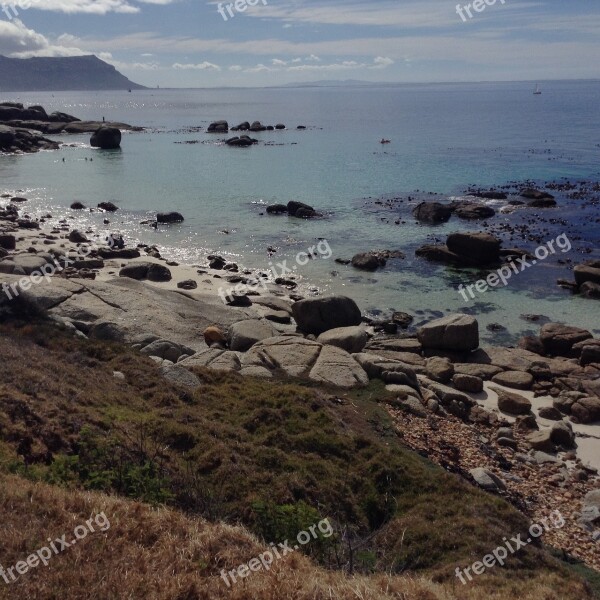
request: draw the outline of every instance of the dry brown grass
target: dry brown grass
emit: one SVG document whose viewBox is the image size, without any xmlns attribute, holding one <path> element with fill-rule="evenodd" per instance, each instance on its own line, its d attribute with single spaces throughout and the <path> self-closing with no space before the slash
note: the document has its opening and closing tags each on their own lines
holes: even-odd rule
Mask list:
<svg viewBox="0 0 600 600">
<path fill-rule="evenodd" d="M 312 564 L 308 558 L 296 553 L 276 563 L 269 573 L 256 572 L 228 589 L 219 575 L 220 568 L 232 569 L 263 552 L 265 548 L 243 528 L 205 522 L 168 509 L 158 508 L 97 493 L 67 491 L 57 487 L 27 481 L 16 476 L 1 476 L 0 481 L 0 544 L 2 565 L 6 568 L 25 558 L 45 544 L 47 538 L 59 537 L 103 510 L 112 525 L 107 531 L 91 533 L 76 546 L 67 549 L 52 558 L 47 567 L 39 566 L 31 570 L 14 583 L 7 584 L 0 580 L 0 599 L 69 600 L 222 600 L 326 600 L 380 600 L 393 598 L 405 600 L 476 600 L 487 598 L 502 600 L 582 600 L 590 597 L 582 586 L 550 573 L 533 575 L 529 580 L 512 583 L 484 576 L 469 586 L 436 584 L 423 578 L 384 575 L 349 577 L 337 572 L 328 572 Z"/>
</svg>

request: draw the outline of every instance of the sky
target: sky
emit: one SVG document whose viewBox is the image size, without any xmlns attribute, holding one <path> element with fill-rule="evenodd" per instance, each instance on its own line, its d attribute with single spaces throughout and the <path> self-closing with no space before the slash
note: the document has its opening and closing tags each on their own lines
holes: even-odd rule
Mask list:
<svg viewBox="0 0 600 600">
<path fill-rule="evenodd" d="M 249 0 L 222 3 L 203 0 L 0 0 L 0 54 L 12 57 L 94 55 L 110 63 L 133 81 L 152 87 L 272 86 L 311 81 L 353 79 L 376 82 L 416 82 L 499 81 L 600 78 L 600 0 L 460 0 L 409 0 Z"/>
</svg>

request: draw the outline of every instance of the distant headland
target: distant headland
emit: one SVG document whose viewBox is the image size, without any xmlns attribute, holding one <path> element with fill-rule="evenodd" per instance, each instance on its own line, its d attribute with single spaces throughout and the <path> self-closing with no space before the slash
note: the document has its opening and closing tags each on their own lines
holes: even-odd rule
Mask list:
<svg viewBox="0 0 600 600">
<path fill-rule="evenodd" d="M 29 91 L 80 91 L 146 89 L 143 85 L 136 84 L 120 73 L 111 65 L 92 55 L 68 57 L 40 57 L 24 59 L 9 58 L 0 55 L 0 92 Z"/>
</svg>

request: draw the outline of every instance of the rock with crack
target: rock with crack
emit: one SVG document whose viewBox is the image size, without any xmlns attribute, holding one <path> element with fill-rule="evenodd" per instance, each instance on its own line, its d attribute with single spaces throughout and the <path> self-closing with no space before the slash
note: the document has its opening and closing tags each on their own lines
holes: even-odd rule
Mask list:
<svg viewBox="0 0 600 600">
<path fill-rule="evenodd" d="M 210 348 L 206 350 L 195 354 L 179 362 L 178 366 L 187 368 L 198 367 L 204 367 L 219 371 L 240 371 L 241 367 L 240 356 L 237 352 L 230 351 L 219 348 Z"/>
<path fill-rule="evenodd" d="M 307 377 L 321 352 L 322 345 L 316 342 L 295 336 L 287 336 L 283 335 L 264 340 L 254 345 L 243 358 L 243 366 L 263 366 L 272 370 L 279 370 L 290 377 Z"/>
<path fill-rule="evenodd" d="M 351 355 L 342 349 L 335 346 L 326 345 L 321 348 L 320 353 L 314 365 L 309 374 L 309 378 L 314 381 L 328 384 L 343 388 L 350 388 L 368 384 L 369 378 L 364 370 Z"/>
<path fill-rule="evenodd" d="M 468 351 L 475 350 L 479 345 L 479 333 L 477 320 L 472 316 L 461 314 L 453 314 L 442 318 L 429 322 L 418 329 L 417 333 L 418 339 L 424 349 L 433 349 L 457 351 Z"/>
<path fill-rule="evenodd" d="M 352 327 L 345 327 L 332 329 L 325 332 L 318 336 L 317 341 L 322 344 L 335 346 L 343 349 L 350 353 L 358 353 L 363 350 L 368 340 L 368 335 L 365 329 L 359 325 Z"/>
</svg>

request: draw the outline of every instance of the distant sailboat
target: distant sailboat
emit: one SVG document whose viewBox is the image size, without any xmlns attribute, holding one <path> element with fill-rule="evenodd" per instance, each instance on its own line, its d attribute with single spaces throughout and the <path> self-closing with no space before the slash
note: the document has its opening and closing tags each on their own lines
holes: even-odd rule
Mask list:
<svg viewBox="0 0 600 600">
<path fill-rule="evenodd" d="M 535 90 L 533 91 L 534 95 L 541 95 L 542 93 L 542 92 L 540 88 L 539 84 L 536 84 Z"/>
</svg>

